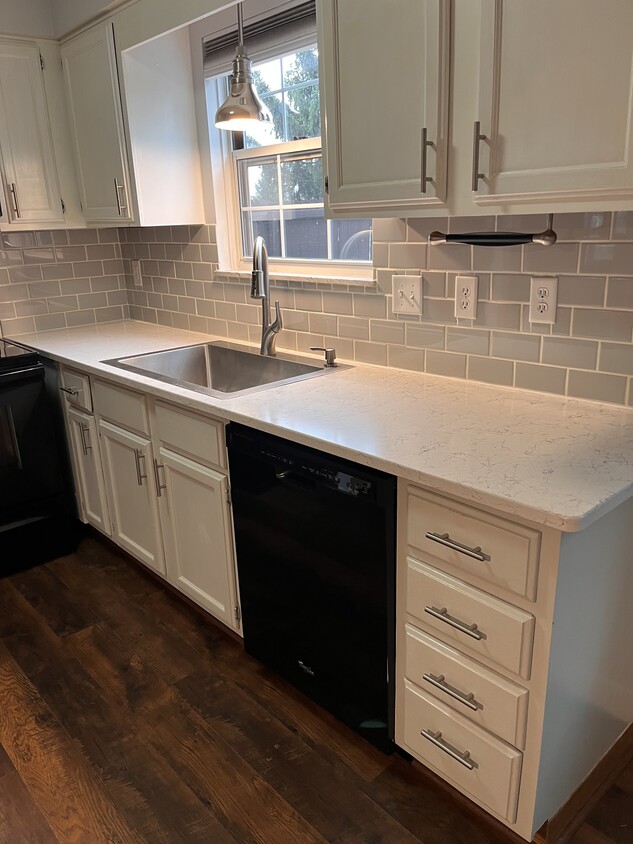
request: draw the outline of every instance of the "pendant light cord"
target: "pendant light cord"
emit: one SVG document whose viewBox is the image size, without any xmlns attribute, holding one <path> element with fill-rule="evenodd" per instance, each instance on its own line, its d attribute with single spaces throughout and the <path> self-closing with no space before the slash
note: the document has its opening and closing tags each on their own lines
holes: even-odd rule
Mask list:
<svg viewBox="0 0 633 844">
<path fill-rule="evenodd" d="M 241 2 L 237 4 L 238 31 L 238 37 L 239 45 L 243 46 L 244 42 L 243 31 L 242 3 Z"/>
</svg>

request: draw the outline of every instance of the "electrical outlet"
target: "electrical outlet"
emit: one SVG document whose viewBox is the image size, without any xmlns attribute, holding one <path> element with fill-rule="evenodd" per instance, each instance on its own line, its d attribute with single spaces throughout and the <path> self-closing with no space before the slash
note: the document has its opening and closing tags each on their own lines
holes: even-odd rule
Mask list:
<svg viewBox="0 0 633 844">
<path fill-rule="evenodd" d="M 529 312 L 529 322 L 534 323 L 553 324 L 556 320 L 558 277 L 531 277 Z"/>
<path fill-rule="evenodd" d="M 137 288 L 142 288 L 141 260 L 137 259 L 131 260 L 131 264 L 133 279 L 134 286 Z"/>
<path fill-rule="evenodd" d="M 478 290 L 478 276 L 467 276 L 457 275 L 455 282 L 455 318 L 475 319 L 477 312 Z"/>
<path fill-rule="evenodd" d="M 394 274 L 392 277 L 392 286 L 393 298 L 392 311 L 396 314 L 401 314 L 418 315 L 422 314 L 422 276 L 411 276 Z"/>
</svg>

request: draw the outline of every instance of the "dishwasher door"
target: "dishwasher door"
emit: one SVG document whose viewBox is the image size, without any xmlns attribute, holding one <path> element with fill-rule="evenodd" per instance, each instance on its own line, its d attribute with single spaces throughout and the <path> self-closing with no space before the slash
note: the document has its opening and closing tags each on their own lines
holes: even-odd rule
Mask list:
<svg viewBox="0 0 633 844">
<path fill-rule="evenodd" d="M 388 751 L 393 733 L 393 694 L 387 678 L 393 675 L 394 586 L 395 574 L 395 478 L 277 438 L 232 425 L 229 437 L 230 470 L 245 649 L 374 744 Z"/>
</svg>

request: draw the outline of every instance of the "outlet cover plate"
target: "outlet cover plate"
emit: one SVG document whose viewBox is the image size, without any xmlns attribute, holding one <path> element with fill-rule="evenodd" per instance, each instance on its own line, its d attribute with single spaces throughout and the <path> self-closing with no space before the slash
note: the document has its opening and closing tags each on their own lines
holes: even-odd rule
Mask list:
<svg viewBox="0 0 633 844">
<path fill-rule="evenodd" d="M 531 276 L 529 311 L 529 323 L 554 324 L 556 320 L 558 277 Z"/>
<path fill-rule="evenodd" d="M 392 288 L 393 296 L 392 313 L 397 314 L 421 315 L 423 311 L 422 290 L 422 276 L 392 275 Z"/>
<path fill-rule="evenodd" d="M 455 317 L 465 319 L 476 319 L 477 312 L 478 292 L 478 276 L 457 275 L 455 282 Z"/>
</svg>

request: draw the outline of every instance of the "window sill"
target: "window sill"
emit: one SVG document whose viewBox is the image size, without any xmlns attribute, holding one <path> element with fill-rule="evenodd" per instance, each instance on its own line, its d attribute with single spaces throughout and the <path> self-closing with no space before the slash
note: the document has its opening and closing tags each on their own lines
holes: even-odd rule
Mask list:
<svg viewBox="0 0 633 844">
<path fill-rule="evenodd" d="M 342 286 L 375 287 L 375 281 L 373 269 L 369 268 L 365 271 L 360 271 L 355 275 L 346 276 L 342 274 L 327 273 L 307 273 L 287 272 L 279 268 L 271 267 L 269 271 L 269 278 L 273 284 L 277 283 L 290 282 L 294 284 L 318 284 Z M 241 268 L 237 269 L 225 269 L 217 268 L 214 273 L 214 279 L 221 281 L 251 281 L 251 270 Z"/>
</svg>

